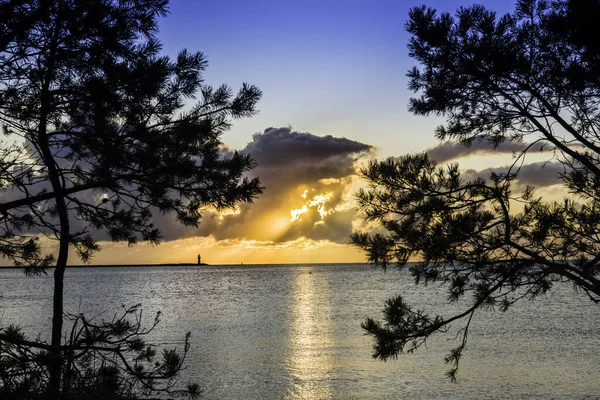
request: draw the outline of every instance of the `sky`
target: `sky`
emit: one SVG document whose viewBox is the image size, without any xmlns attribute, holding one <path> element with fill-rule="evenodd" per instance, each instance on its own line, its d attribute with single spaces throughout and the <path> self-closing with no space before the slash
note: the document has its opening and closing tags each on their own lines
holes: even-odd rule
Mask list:
<svg viewBox="0 0 600 400">
<path fill-rule="evenodd" d="M 408 34 L 403 30 L 409 9 L 422 4 L 450 12 L 473 3 L 452 0 L 408 1 L 387 0 L 355 1 L 324 0 L 286 1 L 211 1 L 173 0 L 170 5 L 170 15 L 161 21 L 159 36 L 166 54 L 174 57 L 182 48 L 205 53 L 209 63 L 204 82 L 215 86 L 225 83 L 236 89 L 244 82 L 256 85 L 264 92 L 256 117 L 233 121 L 233 127 L 222 138 L 227 148 L 249 152 L 259 164 L 250 175 L 259 177 L 267 190 L 253 203 L 220 215 L 207 209 L 198 229 L 181 227 L 170 218 L 160 217 L 156 224 L 162 229 L 165 241 L 159 246 L 101 243 L 104 249 L 94 257 L 93 263 L 165 263 L 194 262 L 200 253 L 205 263 L 218 264 L 362 262 L 365 255 L 347 243 L 352 230 L 368 230 L 372 227 L 364 223 L 355 205 L 353 194 L 362 184 L 356 170 L 366 161 L 428 150 L 441 162 L 458 159 L 471 175 L 483 174 L 492 165 L 485 149 L 472 148 L 467 153 L 462 147 L 437 143 L 432 130 L 444 120 L 438 118 L 413 116 L 406 110 L 411 93 L 407 88 L 406 71 L 416 63 L 408 57 Z M 514 10 L 514 0 L 491 0 L 477 2 L 502 14 Z M 505 147 L 500 157 L 515 149 Z"/>
</svg>

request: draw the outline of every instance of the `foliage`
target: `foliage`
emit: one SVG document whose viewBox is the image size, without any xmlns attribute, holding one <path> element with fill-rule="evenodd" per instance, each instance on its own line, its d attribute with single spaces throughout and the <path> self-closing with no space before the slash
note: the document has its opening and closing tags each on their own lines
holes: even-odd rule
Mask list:
<svg viewBox="0 0 600 400">
<path fill-rule="evenodd" d="M 513 14 L 499 16 L 482 6 L 460 8 L 454 17 L 423 6 L 411 9 L 406 27 L 411 36 L 408 52 L 421 64 L 408 72 L 409 88 L 420 95 L 410 101 L 410 110 L 417 115 L 444 115 L 447 121 L 434 132 L 439 140 L 457 140 L 468 146 L 480 140 L 495 148 L 506 141 L 523 143 L 525 150 L 515 155 L 514 163 L 506 173 L 491 173 L 488 178 L 466 179 L 457 165 L 439 165 L 425 154 L 414 154 L 372 163 L 361 171 L 371 186 L 357 195 L 368 220 L 378 221 L 386 233 L 369 234 L 353 233 L 352 242 L 366 251 L 370 261 L 385 266 L 395 261 L 401 269 L 407 267 L 418 284 L 439 283 L 447 286 L 449 303 L 470 298 L 464 311 L 450 317 L 430 317 L 422 310 L 415 311 L 400 298 L 386 302 L 384 322 L 366 321 L 362 327 L 377 340 L 374 356 L 385 359 L 416 348 L 434 333 L 446 330 L 451 323 L 459 319 L 466 320 L 461 341 L 445 360 L 453 366 L 447 374 L 454 379 L 466 340 L 471 319 L 479 309 L 498 309 L 505 311 L 522 298 L 533 298 L 548 291 L 558 281 L 570 282 L 595 302 L 600 302 L 600 244 L 598 227 L 600 222 L 600 48 L 585 22 L 600 18 L 600 2 L 593 0 L 551 1 L 520 0 Z M 518 190 L 519 173 L 534 145 L 550 152 L 552 160 L 563 165 L 560 181 L 570 198 L 553 202 L 536 196 L 533 186 Z"/>
<path fill-rule="evenodd" d="M 239 201 L 249 201 L 261 191 L 257 181 L 244 179 L 242 174 L 254 165 L 249 156 L 237 153 L 223 158 L 219 137 L 229 126 L 229 119 L 253 115 L 255 104 L 262 94 L 256 87 L 245 84 L 236 96 L 228 86 L 215 88 L 202 84 L 202 73 L 208 64 L 202 54 L 181 51 L 174 61 L 159 54 L 161 46 L 155 35 L 156 17 L 166 13 L 166 0 L 152 0 L 83 2 L 62 0 L 55 2 L 13 2 L 15 13 L 42 13 L 28 29 L 4 33 L 11 38 L 1 50 L 0 115 L 4 131 L 10 138 L 2 149 L 2 189 L 8 194 L 0 205 L 5 227 L 3 254 L 17 262 L 29 265 L 40 248 L 24 245 L 34 232 L 60 237 L 59 207 L 54 200 L 60 193 L 65 200 L 65 212 L 86 224 L 71 223 L 75 229 L 68 236 L 81 259 L 87 261 L 98 248 L 89 228 L 106 230 L 111 240 L 124 240 L 131 244 L 140 239 L 157 243 L 161 234 L 152 223 L 152 212 L 173 213 L 182 224 L 197 226 L 202 206 L 227 208 Z M 201 100 L 187 111 L 176 114 L 187 101 L 199 95 Z M 10 14 L 3 14 L 2 25 L 22 24 L 21 20 L 13 22 Z"/>
<path fill-rule="evenodd" d="M 146 343 L 144 337 L 150 334 L 159 322 L 159 312 L 150 327 L 144 328 L 142 324 L 142 311 L 139 305 L 124 308 L 123 313 L 109 321 L 104 320 L 97 322 L 88 319 L 82 314 L 68 316 L 72 327 L 62 350 L 66 358 L 63 368 L 63 396 L 72 399 L 112 399 L 117 400 L 134 399 L 153 394 L 164 394 L 172 396 L 184 394 L 191 398 L 199 398 L 200 390 L 198 385 L 189 385 L 186 390 L 178 390 L 174 388 L 177 376 L 183 365 L 189 346 L 189 333 L 186 337 L 180 352 L 175 349 L 164 350 L 160 355 L 155 345 Z M 18 327 L 10 326 L 0 331 L 0 337 L 3 348 L 0 352 L 0 394 L 2 398 L 27 399 L 42 399 L 49 379 L 47 370 L 49 358 L 50 345 L 39 340 L 29 341 Z"/>
<path fill-rule="evenodd" d="M 140 240 L 158 244 L 162 235 L 153 222 L 153 214 L 171 214 L 185 226 L 198 226 L 203 207 L 229 208 L 241 201 L 250 201 L 262 191 L 259 180 L 245 178 L 245 173 L 254 167 L 254 161 L 246 154 L 227 151 L 219 138 L 230 127 L 231 119 L 252 116 L 262 93 L 255 86 L 244 84 L 237 94 L 225 85 L 214 88 L 203 83 L 202 75 L 207 65 L 204 55 L 183 50 L 173 59 L 160 55 L 161 45 L 156 36 L 157 19 L 167 14 L 168 0 L 112 0 L 90 1 L 66 0 L 1 0 L 0 5 L 0 122 L 6 139 L 0 143 L 0 254 L 34 274 L 54 266 L 54 287 L 52 337 L 48 350 L 48 395 L 52 398 L 67 397 L 59 392 L 64 376 L 65 348 L 61 341 L 63 330 L 63 279 L 71 248 L 83 262 L 88 262 L 99 248 L 98 237 L 133 244 Z M 58 242 L 57 251 L 42 251 L 40 237 Z"/>
</svg>

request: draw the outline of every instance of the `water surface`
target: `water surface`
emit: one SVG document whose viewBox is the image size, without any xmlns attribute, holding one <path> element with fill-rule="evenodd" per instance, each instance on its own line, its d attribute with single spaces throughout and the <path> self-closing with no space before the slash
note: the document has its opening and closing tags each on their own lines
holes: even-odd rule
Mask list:
<svg viewBox="0 0 600 400">
<path fill-rule="evenodd" d="M 122 306 L 142 303 L 147 322 L 151 323 L 154 312 L 163 311 L 162 321 L 153 334 L 153 340 L 166 346 L 180 346 L 185 332 L 192 332 L 192 345 L 183 379 L 201 383 L 206 399 L 384 399 L 399 398 L 422 399 L 571 399 L 600 399 L 600 306 L 592 304 L 583 293 L 576 293 L 567 285 L 560 286 L 550 294 L 534 302 L 523 301 L 508 312 L 480 312 L 472 324 L 467 351 L 461 362 L 458 383 L 452 384 L 445 376 L 444 354 L 455 345 L 453 334 L 440 335 L 429 341 L 427 347 L 393 361 L 383 362 L 371 359 L 371 339 L 363 334 L 359 324 L 368 316 L 380 317 L 384 299 L 400 293 L 411 303 L 449 315 L 453 308 L 445 304 L 446 293 L 439 287 L 415 287 L 408 276 L 393 269 L 386 271 L 364 264 L 337 265 L 273 265 L 196 267 L 72 268 L 67 271 L 65 311 L 107 318 L 118 313 Z M 50 330 L 52 277 L 25 277 L 20 270 L 0 270 L 0 313 L 2 327 L 12 323 L 21 325 L 29 336 L 45 338 Z"/>
</svg>

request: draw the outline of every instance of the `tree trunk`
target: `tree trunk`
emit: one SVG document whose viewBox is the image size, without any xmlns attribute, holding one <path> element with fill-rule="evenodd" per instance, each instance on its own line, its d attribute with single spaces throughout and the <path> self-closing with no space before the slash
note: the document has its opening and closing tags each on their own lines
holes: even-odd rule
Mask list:
<svg viewBox="0 0 600 400">
<path fill-rule="evenodd" d="M 49 382 L 47 392 L 48 398 L 52 400 L 61 400 L 61 382 L 63 358 L 61 352 L 63 321 L 63 305 L 64 275 L 67 263 L 70 238 L 70 231 L 68 211 L 65 199 L 66 194 L 61 179 L 61 174 L 55 161 L 50 147 L 47 132 L 48 116 L 51 109 L 51 100 L 50 85 L 53 79 L 56 53 L 60 28 L 60 21 L 56 20 L 54 28 L 53 36 L 48 55 L 45 76 L 41 89 L 40 118 L 38 130 L 39 150 L 46 166 L 48 171 L 48 175 L 54 194 L 59 221 L 59 236 L 60 240 L 59 251 L 54 274 L 54 287 L 51 346 L 49 358 Z"/>
<path fill-rule="evenodd" d="M 49 148 L 45 130 L 40 136 L 40 148 L 48 168 L 48 173 L 55 196 L 56 205 L 59 217 L 60 227 L 60 237 L 59 252 L 56 264 L 54 275 L 53 313 L 52 320 L 52 330 L 49 373 L 49 379 L 48 394 L 50 399 L 55 400 L 61 399 L 61 394 L 62 356 L 60 347 L 62 339 L 63 317 L 63 305 L 64 277 L 65 269 L 67 264 L 70 235 L 70 230 L 67 205 L 65 201 L 64 190 L 60 181 L 60 175 Z"/>
<path fill-rule="evenodd" d="M 60 384 L 61 380 L 62 362 L 61 345 L 63 321 L 63 290 L 64 284 L 63 282 L 66 263 L 66 258 L 65 256 L 61 267 L 60 253 L 54 274 L 54 284 L 53 307 L 52 327 L 51 348 L 50 354 L 49 377 L 48 393 L 51 400 L 59 400 L 61 397 Z M 61 248 L 62 246 L 62 238 L 61 240 Z"/>
</svg>

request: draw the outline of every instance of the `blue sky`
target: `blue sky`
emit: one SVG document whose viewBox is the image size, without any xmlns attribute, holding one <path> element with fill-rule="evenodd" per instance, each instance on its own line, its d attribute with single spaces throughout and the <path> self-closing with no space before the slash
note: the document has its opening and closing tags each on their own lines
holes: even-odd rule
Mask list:
<svg viewBox="0 0 600 400">
<path fill-rule="evenodd" d="M 271 126 L 276 127 L 291 125 L 298 131 L 345 137 L 378 146 L 380 156 L 398 155 L 409 151 L 420 151 L 435 144 L 431 129 L 440 121 L 410 115 L 406 109 L 411 93 L 407 90 L 405 72 L 414 64 L 407 54 L 408 35 L 403 29 L 410 8 L 422 4 L 452 12 L 462 5 L 472 4 L 459 1 L 393 1 L 389 0 L 359 1 L 310 0 L 300 1 L 244 1 L 240 0 L 212 1 L 173 0 L 170 5 L 171 15 L 161 21 L 160 36 L 167 54 L 174 55 L 182 48 L 205 53 L 210 64 L 205 77 L 208 84 L 216 85 L 224 82 L 237 89 L 242 82 L 254 83 L 263 90 L 264 96 L 259 106 L 260 114 L 252 119 L 237 121 L 223 140 L 232 148 L 241 149 L 250 141 L 252 134 Z M 494 0 L 478 2 L 503 14 L 514 8 L 514 0 Z"/>
</svg>

